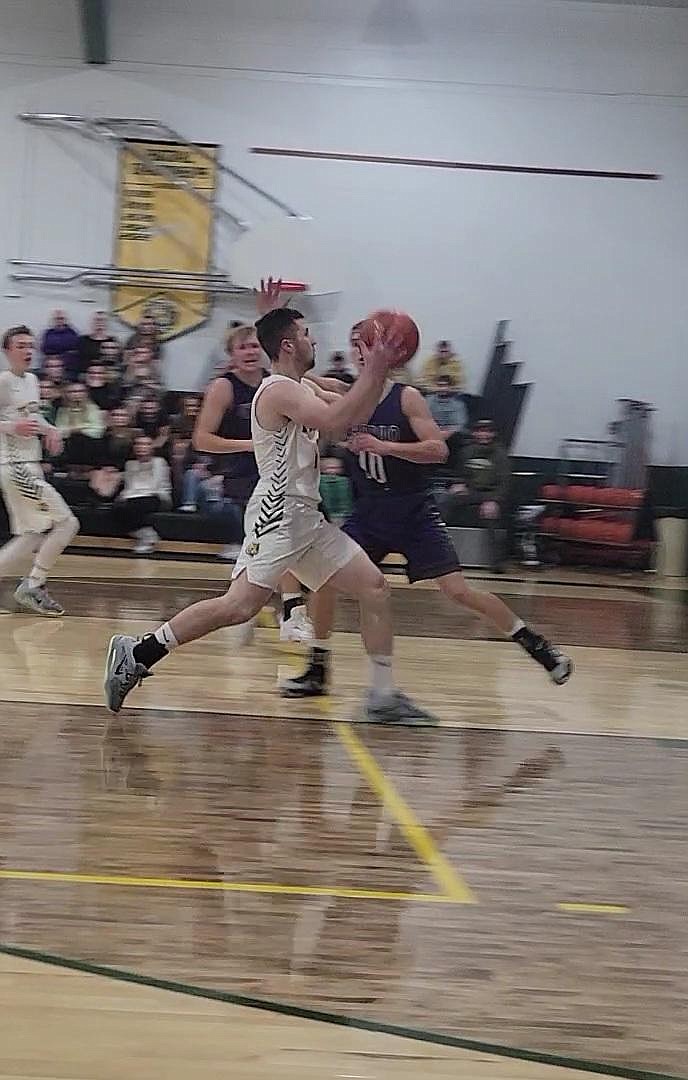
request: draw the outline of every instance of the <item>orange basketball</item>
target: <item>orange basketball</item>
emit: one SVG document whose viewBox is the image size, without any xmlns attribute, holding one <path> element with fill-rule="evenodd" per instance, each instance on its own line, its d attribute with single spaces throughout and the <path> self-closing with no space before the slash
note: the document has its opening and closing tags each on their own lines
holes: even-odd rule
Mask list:
<svg viewBox="0 0 688 1080">
<path fill-rule="evenodd" d="M 402 366 L 408 363 L 415 355 L 419 346 L 420 336 L 418 327 L 413 319 L 407 314 L 402 312 L 385 310 L 379 310 L 367 317 L 360 329 L 360 336 L 366 344 L 371 345 L 378 335 L 399 337 L 401 341 L 398 358 L 394 366 Z"/>
</svg>

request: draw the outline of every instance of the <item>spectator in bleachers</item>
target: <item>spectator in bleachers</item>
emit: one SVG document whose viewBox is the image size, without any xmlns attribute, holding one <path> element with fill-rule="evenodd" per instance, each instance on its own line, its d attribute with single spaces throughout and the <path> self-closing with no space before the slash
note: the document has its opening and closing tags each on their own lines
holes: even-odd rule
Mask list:
<svg viewBox="0 0 688 1080">
<path fill-rule="evenodd" d="M 511 469 L 508 454 L 498 439 L 495 427 L 490 419 L 481 419 L 474 424 L 471 439 L 462 451 L 458 478 L 443 492 L 435 494 L 442 514 L 449 523 L 479 524 L 487 529 L 489 541 L 492 569 L 501 572 L 504 556 L 500 541 L 499 531 L 502 527 L 511 475 Z"/>
<path fill-rule="evenodd" d="M 452 343 L 444 339 L 438 342 L 434 353 L 426 359 L 421 369 L 419 384 L 423 390 L 430 391 L 435 387 L 440 376 L 448 376 L 453 387 L 458 390 L 463 389 L 464 385 L 464 374 L 462 361 L 454 351 Z"/>
<path fill-rule="evenodd" d="M 437 379 L 433 388 L 433 392 L 428 396 L 428 405 L 433 418 L 440 428 L 445 439 L 448 439 L 467 429 L 468 415 L 466 407 L 461 395 L 455 387 L 450 376 L 442 373 Z"/>
<path fill-rule="evenodd" d="M 57 411 L 61 403 L 61 391 L 60 387 L 48 379 L 42 378 L 39 383 L 40 391 L 40 408 L 41 414 L 44 418 L 51 426 L 55 426 Z"/>
<path fill-rule="evenodd" d="M 161 358 L 162 352 L 162 345 L 160 339 L 159 329 L 156 321 L 152 315 L 145 314 L 139 323 L 137 328 L 127 341 L 125 348 L 127 352 L 143 347 L 150 349 L 153 359 L 157 361 Z"/>
<path fill-rule="evenodd" d="M 99 361 L 104 364 L 107 369 L 114 369 L 119 373 L 124 365 L 122 349 L 118 341 L 114 338 L 108 338 L 101 343 Z"/>
<path fill-rule="evenodd" d="M 126 463 L 132 454 L 134 439 L 137 433 L 131 422 L 127 409 L 121 406 L 112 410 L 109 416 L 106 430 L 100 444 L 99 458 L 102 465 L 111 467 L 123 472 Z"/>
<path fill-rule="evenodd" d="M 41 370 L 41 377 L 50 381 L 63 392 L 65 387 L 65 373 L 64 364 L 61 356 L 56 355 L 45 358 Z"/>
<path fill-rule="evenodd" d="M 227 482 L 223 472 L 222 462 L 209 456 L 199 456 L 186 471 L 184 485 L 184 504 L 182 508 L 187 513 L 193 508 L 214 518 L 218 535 L 236 535 L 242 529 L 243 508 L 227 492 Z"/>
<path fill-rule="evenodd" d="M 153 551 L 160 538 L 151 523 L 152 516 L 161 511 L 169 509 L 172 504 L 172 496 L 169 466 L 163 458 L 155 455 L 152 439 L 144 435 L 137 435 L 134 442 L 133 457 L 125 465 L 123 489 L 113 504 L 112 511 L 119 527 L 136 539 L 135 554 L 147 554 Z"/>
<path fill-rule="evenodd" d="M 159 379 L 153 358 L 148 347 L 142 347 L 128 354 L 125 372 L 121 381 L 123 400 L 130 413 L 133 423 L 144 399 L 155 397 L 162 401 L 164 390 Z"/>
<path fill-rule="evenodd" d="M 339 526 L 351 513 L 353 505 L 350 482 L 345 473 L 344 462 L 338 457 L 332 456 L 321 459 L 320 494 L 328 520 Z"/>
<path fill-rule="evenodd" d="M 180 438 L 188 440 L 191 439 L 197 418 L 200 411 L 200 399 L 198 395 L 194 394 L 184 394 L 181 400 L 181 407 L 179 412 L 172 417 L 171 428 L 173 433 Z"/>
<path fill-rule="evenodd" d="M 209 465 L 211 456 L 198 454 L 190 450 L 187 443 L 183 463 L 182 490 L 180 510 L 185 513 L 197 512 L 203 500 L 203 486 L 205 481 L 209 480 L 210 476 Z"/>
<path fill-rule="evenodd" d="M 122 392 L 118 383 L 109 380 L 107 371 L 103 363 L 93 363 L 86 372 L 84 381 L 91 399 L 103 412 L 109 412 L 120 404 L 122 399 Z"/>
<path fill-rule="evenodd" d="M 169 419 L 158 398 L 154 397 L 146 397 L 141 403 L 135 418 L 135 425 L 138 430 L 152 440 L 154 451 L 158 453 L 163 451 L 169 439 L 170 431 Z"/>
<path fill-rule="evenodd" d="M 79 336 L 76 331 L 68 322 L 64 310 L 56 309 L 53 313 L 50 327 L 44 332 L 41 342 L 41 351 L 44 358 L 51 356 L 59 356 L 63 358 L 64 367 L 68 377 L 72 378 L 76 375 L 78 367 L 78 356 Z"/>
<path fill-rule="evenodd" d="M 167 453 L 171 476 L 173 503 L 174 507 L 184 512 L 192 512 L 197 509 L 196 500 L 191 491 L 191 500 L 188 502 L 189 490 L 187 483 L 187 473 L 195 466 L 198 456 L 192 448 L 190 439 L 176 434 L 173 429 L 169 443 Z"/>
<path fill-rule="evenodd" d="M 89 397 L 87 388 L 82 383 L 73 383 L 68 387 L 61 406 L 57 411 L 56 426 L 62 435 L 64 443 L 64 448 L 61 460 L 66 466 L 85 467 L 93 467 L 98 455 L 99 441 L 105 430 L 105 422 L 103 413 Z"/>
<path fill-rule="evenodd" d="M 349 365 L 346 355 L 342 352 L 333 352 L 330 358 L 330 364 L 328 370 L 324 373 L 327 378 L 335 378 L 342 382 L 352 385 L 356 377 Z"/>
<path fill-rule="evenodd" d="M 82 375 L 90 366 L 103 360 L 101 353 L 105 342 L 113 343 L 119 346 L 115 338 L 109 333 L 108 324 L 108 316 L 104 311 L 94 313 L 90 334 L 80 336 L 78 345 L 79 361 L 79 371 Z"/>
</svg>

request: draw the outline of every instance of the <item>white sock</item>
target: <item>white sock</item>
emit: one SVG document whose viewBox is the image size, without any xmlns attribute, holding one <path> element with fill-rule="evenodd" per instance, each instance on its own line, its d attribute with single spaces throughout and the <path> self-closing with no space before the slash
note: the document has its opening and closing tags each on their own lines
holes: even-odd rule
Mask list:
<svg viewBox="0 0 688 1080">
<path fill-rule="evenodd" d="M 329 639 L 313 639 L 310 643 L 310 647 L 313 649 L 317 649 L 321 651 L 327 651 L 329 652 L 331 648 L 330 644 Z"/>
<path fill-rule="evenodd" d="M 519 631 L 525 628 L 525 623 L 520 619 L 516 619 L 515 623 L 510 632 L 510 637 L 514 637 Z"/>
<path fill-rule="evenodd" d="M 390 696 L 394 690 L 394 686 L 391 656 L 377 656 L 369 655 L 370 667 L 370 692 L 373 697 L 382 698 Z"/>
<path fill-rule="evenodd" d="M 36 562 L 33 566 L 27 580 L 29 587 L 33 589 L 41 587 L 45 585 L 47 578 L 47 571 Z"/>
<path fill-rule="evenodd" d="M 169 623 L 165 623 L 154 634 L 155 639 L 169 652 L 177 648 L 179 644 L 171 628 Z"/>
</svg>

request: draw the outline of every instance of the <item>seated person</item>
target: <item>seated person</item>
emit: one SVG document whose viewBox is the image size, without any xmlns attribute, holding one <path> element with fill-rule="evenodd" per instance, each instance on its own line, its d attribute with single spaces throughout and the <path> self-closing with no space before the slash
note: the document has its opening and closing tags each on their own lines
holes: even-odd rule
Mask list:
<svg viewBox="0 0 688 1080">
<path fill-rule="evenodd" d="M 53 356 L 60 356 L 63 360 L 68 375 L 71 379 L 76 376 L 78 365 L 78 350 L 79 336 L 76 331 L 69 323 L 64 310 L 58 309 L 53 312 L 50 326 L 43 335 L 41 342 L 41 351 L 44 357 Z"/>
<path fill-rule="evenodd" d="M 125 359 L 125 370 L 122 382 L 126 394 L 152 381 L 160 382 L 158 365 L 150 348 L 146 344 L 127 352 Z"/>
<path fill-rule="evenodd" d="M 99 362 L 103 359 L 101 352 L 105 342 L 114 342 L 119 347 L 115 339 L 109 334 L 107 313 L 100 311 L 94 314 L 90 334 L 80 336 L 78 344 L 78 368 L 79 374 L 85 373 L 90 366 Z"/>
<path fill-rule="evenodd" d="M 107 338 L 101 343 L 99 360 L 108 370 L 112 369 L 119 374 L 124 367 L 124 363 L 122 349 L 118 341 L 114 338 Z"/>
<path fill-rule="evenodd" d="M 61 388 L 57 385 L 48 379 L 41 378 L 39 385 L 40 389 L 40 412 L 43 417 L 51 426 L 55 426 L 57 411 L 61 404 Z"/>
<path fill-rule="evenodd" d="M 64 364 L 61 356 L 47 356 L 43 362 L 40 373 L 40 377 L 51 382 L 62 391 L 66 385 Z"/>
<path fill-rule="evenodd" d="M 510 480 L 510 462 L 506 452 L 498 440 L 492 420 L 484 419 L 478 421 L 473 427 L 471 440 L 464 448 L 461 454 L 458 477 L 448 488 L 435 494 L 441 513 L 449 524 L 470 524 L 479 523 L 488 530 L 491 564 L 496 573 L 501 571 L 504 557 L 499 537 Z"/>
<path fill-rule="evenodd" d="M 57 410 L 56 426 L 62 435 L 64 443 L 64 448 L 61 461 L 66 465 L 80 467 L 92 467 L 96 461 L 100 439 L 105 429 L 104 414 L 89 397 L 87 388 L 82 383 L 73 383 L 67 389 L 62 406 Z"/>
<path fill-rule="evenodd" d="M 444 437 L 448 440 L 466 429 L 468 421 L 468 413 L 461 394 L 454 385 L 450 375 L 442 374 L 437 378 L 433 391 L 428 397 L 428 404 L 431 414 L 441 430 Z"/>
<path fill-rule="evenodd" d="M 153 441 L 153 446 L 156 453 L 163 451 L 169 439 L 170 431 L 169 419 L 160 402 L 156 397 L 148 396 L 141 402 L 135 418 L 135 427 Z"/>
<path fill-rule="evenodd" d="M 171 507 L 172 501 L 169 466 L 163 458 L 155 455 L 152 439 L 144 435 L 138 435 L 134 440 L 133 456 L 125 465 L 123 488 L 112 506 L 112 512 L 120 529 L 136 539 L 135 554 L 147 554 L 153 551 L 160 538 L 150 523 L 154 514 Z"/>
<path fill-rule="evenodd" d="M 159 328 L 155 319 L 151 314 L 145 314 L 139 323 L 137 328 L 127 341 L 126 346 L 126 350 L 138 349 L 140 347 L 145 347 L 149 349 L 154 360 L 156 361 L 160 359 L 162 354 L 162 345 L 160 339 L 160 335 Z"/>
<path fill-rule="evenodd" d="M 341 352 L 334 352 L 330 358 L 330 363 L 328 369 L 325 373 L 325 377 L 338 379 L 341 382 L 351 385 L 355 382 L 355 376 L 348 363 L 345 353 Z"/>
<path fill-rule="evenodd" d="M 174 435 L 180 438 L 190 440 L 192 437 L 198 415 L 200 411 L 200 399 L 198 394 L 184 394 L 181 400 L 180 411 L 172 417 L 171 428 Z"/>
<path fill-rule="evenodd" d="M 132 455 L 133 444 L 137 431 L 131 424 L 128 412 L 125 408 L 120 406 L 112 410 L 107 421 L 107 426 L 100 444 L 99 453 L 100 465 L 112 467 L 123 473 L 126 462 Z"/>
<path fill-rule="evenodd" d="M 90 399 L 104 412 L 108 412 L 120 405 L 122 398 L 122 391 L 118 381 L 110 379 L 106 367 L 101 363 L 93 363 L 88 369 L 85 374 L 84 382 L 89 394 Z"/>
<path fill-rule="evenodd" d="M 198 455 L 193 451 L 190 440 L 172 431 L 166 454 L 170 469 L 173 500 L 174 507 L 186 512 L 194 512 L 197 508 L 194 492 L 187 487 L 187 476 L 191 471 L 196 462 Z"/>
<path fill-rule="evenodd" d="M 448 376 L 453 387 L 458 390 L 463 389 L 465 380 L 462 361 L 454 351 L 452 344 L 447 340 L 440 340 L 437 344 L 434 353 L 423 363 L 420 375 L 419 386 L 424 390 L 430 390 L 434 388 L 440 376 Z"/>
</svg>

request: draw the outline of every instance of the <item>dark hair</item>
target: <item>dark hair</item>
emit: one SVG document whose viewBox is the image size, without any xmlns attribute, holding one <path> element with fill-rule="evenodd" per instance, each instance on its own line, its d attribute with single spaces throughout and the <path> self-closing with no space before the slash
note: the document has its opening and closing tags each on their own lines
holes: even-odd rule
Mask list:
<svg viewBox="0 0 688 1080">
<path fill-rule="evenodd" d="M 9 349 L 15 336 L 24 335 L 32 336 L 32 333 L 29 327 L 24 324 L 21 324 L 10 328 L 4 333 L 2 341 L 2 348 L 5 350 Z"/>
<path fill-rule="evenodd" d="M 288 336 L 291 329 L 296 322 L 304 317 L 301 313 L 293 309 L 279 308 L 269 312 L 256 322 L 255 326 L 260 346 L 273 363 L 278 358 L 284 338 Z"/>
</svg>

